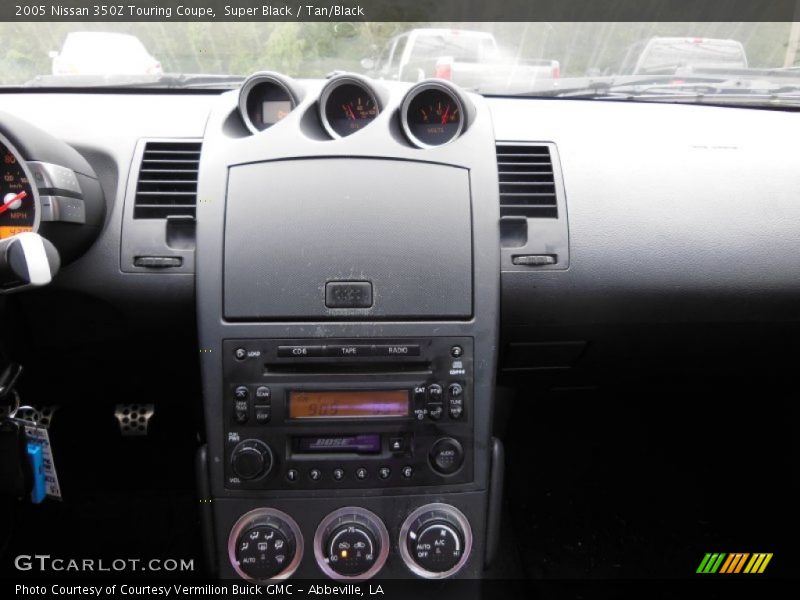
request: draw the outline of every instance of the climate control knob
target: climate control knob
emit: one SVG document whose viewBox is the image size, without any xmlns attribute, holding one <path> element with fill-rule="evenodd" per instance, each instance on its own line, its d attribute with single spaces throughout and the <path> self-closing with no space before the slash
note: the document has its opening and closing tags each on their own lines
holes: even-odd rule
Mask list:
<svg viewBox="0 0 800 600">
<path fill-rule="evenodd" d="M 472 537 L 470 525 L 464 514 L 453 506 L 439 503 L 425 505 L 411 513 L 401 527 L 399 544 L 401 556 L 410 570 L 421 577 L 432 579 L 444 578 L 455 574 L 462 568 L 468 559 L 472 543 Z"/>
<path fill-rule="evenodd" d="M 233 568 L 242 578 L 256 582 L 284 579 L 292 575 L 297 568 L 303 553 L 303 542 L 302 535 L 295 521 L 285 513 L 272 508 L 258 508 L 242 516 L 233 527 L 229 536 L 228 547 L 229 559 Z"/>
<path fill-rule="evenodd" d="M 359 507 L 346 507 L 331 513 L 320 523 L 315 534 L 314 549 L 317 562 L 322 571 L 331 578 L 339 580 L 358 580 L 369 579 L 379 572 L 386 560 L 389 550 L 389 541 L 387 529 L 380 518 L 370 511 Z"/>
<path fill-rule="evenodd" d="M 273 457 L 272 452 L 268 445 L 261 441 L 256 439 L 250 439 L 240 442 L 233 450 L 231 456 L 231 467 L 236 476 L 243 480 L 252 480 L 257 479 L 266 475 L 270 472 L 273 462 Z"/>
</svg>

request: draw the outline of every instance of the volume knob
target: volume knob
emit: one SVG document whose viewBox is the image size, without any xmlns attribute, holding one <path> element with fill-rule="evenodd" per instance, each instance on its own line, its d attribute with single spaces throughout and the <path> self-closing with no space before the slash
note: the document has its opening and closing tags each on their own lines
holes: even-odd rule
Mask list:
<svg viewBox="0 0 800 600">
<path fill-rule="evenodd" d="M 253 480 L 267 475 L 272 468 L 273 462 L 273 457 L 272 452 L 268 445 L 261 441 L 254 439 L 249 439 L 241 442 L 235 447 L 231 455 L 231 467 L 235 475 L 244 480 Z"/>
</svg>

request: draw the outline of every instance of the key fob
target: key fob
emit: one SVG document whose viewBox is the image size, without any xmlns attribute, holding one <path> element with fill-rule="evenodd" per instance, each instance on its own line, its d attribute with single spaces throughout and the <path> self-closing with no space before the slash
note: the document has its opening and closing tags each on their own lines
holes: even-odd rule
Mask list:
<svg viewBox="0 0 800 600">
<path fill-rule="evenodd" d="M 0 495 L 20 499 L 26 497 L 30 492 L 33 481 L 32 467 L 27 455 L 27 440 L 24 425 L 16 421 L 4 418 L 0 423 Z"/>
</svg>

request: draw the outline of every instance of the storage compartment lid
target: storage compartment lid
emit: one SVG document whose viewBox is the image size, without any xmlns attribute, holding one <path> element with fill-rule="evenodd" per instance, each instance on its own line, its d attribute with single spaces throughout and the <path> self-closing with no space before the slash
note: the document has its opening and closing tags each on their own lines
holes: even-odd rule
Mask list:
<svg viewBox="0 0 800 600">
<path fill-rule="evenodd" d="M 422 163 L 377 159 L 308 159 L 267 162 L 233 167 L 230 171 L 226 210 L 224 271 L 224 313 L 226 318 L 260 320 L 362 318 L 375 319 L 414 318 L 419 319 L 466 318 L 472 315 L 472 258 L 470 193 L 468 171 L 460 168 Z M 346 282 L 333 288 L 343 294 L 363 288 L 355 302 L 331 301 L 331 282 Z"/>
</svg>

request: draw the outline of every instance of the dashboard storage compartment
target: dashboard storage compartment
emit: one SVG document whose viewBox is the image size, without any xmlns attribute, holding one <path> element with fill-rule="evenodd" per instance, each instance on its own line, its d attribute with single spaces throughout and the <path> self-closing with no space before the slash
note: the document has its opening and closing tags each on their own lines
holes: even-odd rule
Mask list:
<svg viewBox="0 0 800 600">
<path fill-rule="evenodd" d="M 224 261 L 224 316 L 230 320 L 323 319 L 468 318 L 472 313 L 472 236 L 469 176 L 466 169 L 424 163 L 378 159 L 309 159 L 264 162 L 231 167 L 226 206 Z M 371 285 L 371 303 L 326 303 L 330 282 L 363 282 Z"/>
</svg>

